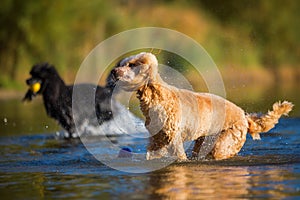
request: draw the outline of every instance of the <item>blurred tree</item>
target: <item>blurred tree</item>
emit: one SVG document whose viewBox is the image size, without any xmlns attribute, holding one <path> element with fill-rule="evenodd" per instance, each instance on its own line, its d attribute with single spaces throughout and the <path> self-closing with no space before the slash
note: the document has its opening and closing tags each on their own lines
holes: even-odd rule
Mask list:
<svg viewBox="0 0 300 200">
<path fill-rule="evenodd" d="M 30 52 L 29 55 L 31 56 L 40 57 L 40 50 L 33 39 L 35 30 L 42 33 L 43 27 L 47 26 L 47 12 L 45 12 L 50 4 L 52 4 L 52 1 L 43 1 L 43 3 L 33 0 L 24 1 L 20 0 L 3 0 L 1 4 L 0 11 L 0 65 L 2 73 L 2 76 L 7 75 L 11 79 L 15 79 L 18 68 L 19 61 L 23 52 Z M 39 26 L 33 28 L 34 24 L 37 21 L 44 22 L 37 25 Z"/>
<path fill-rule="evenodd" d="M 300 30 L 300 12 L 298 11 L 300 7 L 300 1 L 288 0 L 268 0 L 264 1 L 242 0 L 233 0 L 229 1 L 215 0 L 201 0 L 200 6 L 205 8 L 214 16 L 218 19 L 223 26 L 229 26 L 235 29 L 248 34 L 250 40 L 256 45 L 260 52 L 261 61 L 265 67 L 267 67 L 273 71 L 276 78 L 278 78 L 277 69 L 281 65 L 287 65 L 285 64 L 295 65 L 300 55 L 300 42 L 299 38 Z"/>
<path fill-rule="evenodd" d="M 4 79 L 23 81 L 24 76 L 20 76 L 20 74 L 28 73 L 29 67 L 36 62 L 48 61 L 55 65 L 63 73 L 73 71 L 78 68 L 83 60 L 94 47 L 104 39 L 121 31 L 142 26 L 155 26 L 169 28 L 184 32 L 199 41 L 206 43 L 218 61 L 225 63 L 234 61 L 238 66 L 245 66 L 245 63 L 256 64 L 260 66 L 260 62 L 271 69 L 276 73 L 276 69 L 283 64 L 298 65 L 300 54 L 300 11 L 299 13 L 300 1 L 290 0 L 268 0 L 264 1 L 240 0 L 223 1 L 219 0 L 203 0 L 199 1 L 169 0 L 160 1 L 142 0 L 127 1 L 83 0 L 62 0 L 58 1 L 50 0 L 39 1 L 35 0 L 2 0 L 0 8 L 0 87 L 4 85 Z M 185 63 L 171 55 L 166 55 L 165 60 L 176 67 Z M 247 47 L 245 54 L 241 57 L 240 48 Z M 204 9 L 208 11 L 208 16 L 204 14 Z M 239 59 L 243 57 L 248 59 Z"/>
<path fill-rule="evenodd" d="M 87 1 L 83 0 L 75 0 L 71 3 L 67 0 L 56 1 L 50 0 L 37 1 L 35 0 L 3 0 L 0 9 L 0 67 L 1 71 L 0 80 L 0 87 L 4 79 L 16 80 L 16 76 L 19 72 L 22 65 L 27 64 L 26 73 L 31 65 L 37 62 L 46 61 L 56 65 L 58 69 L 63 69 L 67 66 L 72 68 L 79 67 L 84 58 L 102 39 L 120 31 L 123 23 L 120 23 L 121 18 L 118 13 L 111 12 L 114 5 L 113 2 L 94 0 Z"/>
<path fill-rule="evenodd" d="M 10 78 L 14 79 L 15 77 L 16 68 L 19 56 L 18 49 L 21 45 L 28 47 L 30 46 L 30 42 L 28 40 L 27 35 L 22 26 L 22 22 L 21 20 L 29 16 L 25 16 L 28 15 L 26 7 L 30 2 L 21 1 L 15 0 L 9 1 L 11 0 L 3 0 L 0 9 L 0 65 L 2 69 L 2 73 L 9 73 Z"/>
</svg>

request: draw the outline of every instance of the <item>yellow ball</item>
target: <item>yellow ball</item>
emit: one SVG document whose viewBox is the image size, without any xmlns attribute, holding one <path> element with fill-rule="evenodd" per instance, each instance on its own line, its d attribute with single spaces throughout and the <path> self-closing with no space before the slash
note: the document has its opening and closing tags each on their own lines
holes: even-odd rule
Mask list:
<svg viewBox="0 0 300 200">
<path fill-rule="evenodd" d="M 31 85 L 30 84 L 30 89 L 33 93 L 37 93 L 40 89 L 41 88 L 41 84 L 38 82 L 35 83 Z"/>
</svg>

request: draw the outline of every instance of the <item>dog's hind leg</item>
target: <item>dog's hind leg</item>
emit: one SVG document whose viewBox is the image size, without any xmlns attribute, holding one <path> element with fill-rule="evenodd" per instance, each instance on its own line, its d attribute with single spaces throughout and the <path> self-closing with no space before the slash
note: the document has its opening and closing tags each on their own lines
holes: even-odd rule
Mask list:
<svg viewBox="0 0 300 200">
<path fill-rule="evenodd" d="M 214 147 L 211 152 L 211 155 L 214 159 L 219 160 L 226 159 L 234 156 L 240 151 L 244 144 L 246 140 L 247 128 L 240 130 L 236 128 L 228 128 L 230 129 L 223 130 L 221 134 L 218 137 Z"/>
<path fill-rule="evenodd" d="M 204 159 L 208 159 L 212 157 L 211 155 L 211 151 L 212 151 L 215 145 L 219 135 L 212 135 L 208 136 L 202 136 L 195 140 L 195 143 L 192 151 L 192 155 L 191 159 L 198 160 Z"/>
</svg>

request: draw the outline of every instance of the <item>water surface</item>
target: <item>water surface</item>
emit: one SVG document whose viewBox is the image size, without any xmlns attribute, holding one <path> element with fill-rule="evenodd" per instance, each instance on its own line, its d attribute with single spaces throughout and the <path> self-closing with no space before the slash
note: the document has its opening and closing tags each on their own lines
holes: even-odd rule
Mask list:
<svg viewBox="0 0 300 200">
<path fill-rule="evenodd" d="M 261 141 L 253 141 L 249 136 L 242 150 L 237 156 L 231 159 L 220 161 L 195 161 L 171 164 L 166 167 L 156 171 L 145 173 L 127 173 L 121 170 L 131 168 L 125 160 L 134 158 L 119 158 L 108 150 L 101 139 L 91 143 L 97 152 L 104 155 L 108 152 L 109 156 L 116 156 L 114 163 L 121 171 L 110 168 L 96 159 L 85 147 L 80 140 L 64 140 L 55 138 L 55 132 L 61 130 L 55 121 L 47 117 L 40 99 L 30 104 L 22 105 L 18 99 L 11 99 L 0 102 L 1 115 L 0 130 L 0 193 L 2 199 L 32 199 L 49 198 L 96 199 L 209 199 L 257 198 L 274 199 L 300 199 L 300 119 L 297 114 L 292 114 L 292 117 L 281 119 L 279 124 L 267 134 L 263 134 Z M 136 153 L 144 154 L 146 151 L 147 139 L 128 136 L 125 135 L 111 139 L 118 144 L 129 146 Z M 241 105 L 251 110 L 256 106 L 266 108 L 270 105 L 251 103 L 244 101 Z"/>
</svg>

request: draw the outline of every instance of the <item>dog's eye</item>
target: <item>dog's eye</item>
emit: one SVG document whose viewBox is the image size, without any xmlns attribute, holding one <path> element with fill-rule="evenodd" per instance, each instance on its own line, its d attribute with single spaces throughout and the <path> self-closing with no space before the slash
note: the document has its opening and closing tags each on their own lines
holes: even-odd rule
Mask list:
<svg viewBox="0 0 300 200">
<path fill-rule="evenodd" d="M 129 63 L 128 67 L 129 66 L 131 68 L 135 66 L 135 64 L 133 63 Z"/>
</svg>

